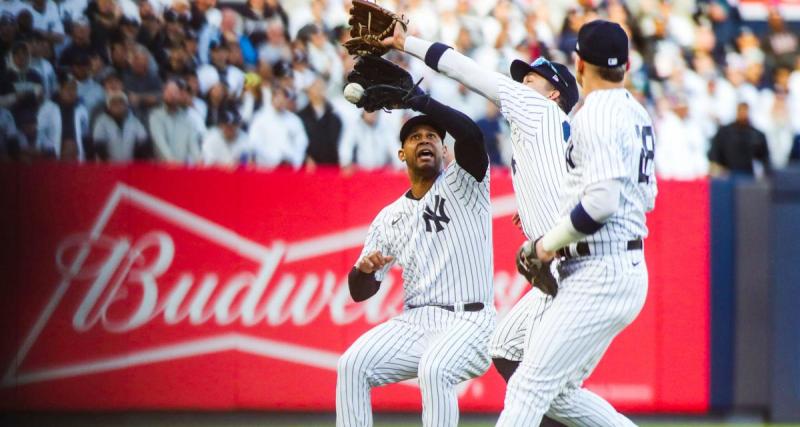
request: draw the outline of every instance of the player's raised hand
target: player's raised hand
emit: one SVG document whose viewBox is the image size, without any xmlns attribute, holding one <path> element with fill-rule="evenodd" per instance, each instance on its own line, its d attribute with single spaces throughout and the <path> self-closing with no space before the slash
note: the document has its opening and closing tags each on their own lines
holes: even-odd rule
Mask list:
<svg viewBox="0 0 800 427">
<path fill-rule="evenodd" d="M 380 251 L 374 251 L 360 260 L 357 267 L 361 272 L 369 274 L 374 272 L 382 268 L 387 264 L 393 261 L 395 257 L 389 256 L 383 256 Z"/>
<path fill-rule="evenodd" d="M 404 50 L 404 48 L 406 37 L 406 31 L 403 25 L 395 25 L 393 35 L 382 40 L 382 44 L 387 47 L 402 51 Z"/>
</svg>

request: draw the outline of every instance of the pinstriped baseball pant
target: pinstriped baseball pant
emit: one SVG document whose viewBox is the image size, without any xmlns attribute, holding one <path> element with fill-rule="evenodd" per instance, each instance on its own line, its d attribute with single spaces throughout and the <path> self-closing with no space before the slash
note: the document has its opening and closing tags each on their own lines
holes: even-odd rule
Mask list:
<svg viewBox="0 0 800 427">
<path fill-rule="evenodd" d="M 592 372 L 615 336 L 634 320 L 643 306 L 647 291 L 647 273 L 642 251 L 630 251 L 610 256 L 590 256 L 563 262 L 560 269 L 561 278 L 559 294 L 534 327 L 530 328 L 523 360 L 508 384 L 504 407 L 496 426 L 538 426 L 545 414 L 569 426 L 595 427 L 616 426 L 634 426 L 632 422 L 620 414 L 603 399 L 582 387 L 583 382 Z"/>
<path fill-rule="evenodd" d="M 457 426 L 459 417 L 458 403 L 455 385 L 465 380 L 479 376 L 486 372 L 490 364 L 488 349 L 490 335 L 495 325 L 495 311 L 492 305 L 482 311 L 456 313 L 435 307 L 424 307 L 407 310 L 400 315 L 372 329 L 357 339 L 339 359 L 336 396 L 337 427 L 354 427 L 373 426 L 370 396 L 370 388 L 413 378 L 419 378 L 423 405 L 422 422 L 424 426 Z"/>
<path fill-rule="evenodd" d="M 532 288 L 526 293 L 499 322 L 490 342 L 490 355 L 494 358 L 500 358 L 518 362 L 522 360 L 525 349 L 528 345 L 526 340 L 530 337 L 529 328 L 535 328 L 546 310 L 552 305 L 553 299 L 536 288 Z"/>
</svg>

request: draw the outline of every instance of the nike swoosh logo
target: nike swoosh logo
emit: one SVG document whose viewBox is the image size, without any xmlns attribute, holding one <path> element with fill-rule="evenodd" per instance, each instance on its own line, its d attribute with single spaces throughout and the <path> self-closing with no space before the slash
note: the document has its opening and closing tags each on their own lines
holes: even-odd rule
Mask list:
<svg viewBox="0 0 800 427">
<path fill-rule="evenodd" d="M 641 261 L 637 262 L 633 262 L 632 265 L 633 267 L 634 265 L 634 267 L 639 265 L 641 262 Z"/>
<path fill-rule="evenodd" d="M 394 220 L 393 219 L 392 224 L 393 226 L 397 224 L 401 219 L 402 218 L 398 218 Z"/>
</svg>

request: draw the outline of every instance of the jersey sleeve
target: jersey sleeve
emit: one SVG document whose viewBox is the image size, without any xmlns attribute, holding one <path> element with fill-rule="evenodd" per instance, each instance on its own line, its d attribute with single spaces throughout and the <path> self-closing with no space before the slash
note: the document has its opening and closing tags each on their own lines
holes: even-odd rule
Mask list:
<svg viewBox="0 0 800 427">
<path fill-rule="evenodd" d="M 598 182 L 622 178 L 629 175 L 625 160 L 626 152 L 624 133 L 619 130 L 613 117 L 614 113 L 613 108 L 605 111 L 594 110 L 585 112 L 590 114 L 581 118 L 585 120 L 581 125 L 582 132 L 578 136 L 575 149 L 579 151 L 579 158 L 582 164 L 583 185 L 587 186 Z"/>
<path fill-rule="evenodd" d="M 506 76 L 500 76 L 497 78 L 498 90 L 498 98 L 500 109 L 504 117 L 509 121 L 514 123 L 525 131 L 530 132 L 540 129 L 548 113 L 557 115 L 558 105 L 554 102 L 546 98 L 534 90 Z"/>
<path fill-rule="evenodd" d="M 488 165 L 484 179 L 479 182 L 466 170 L 460 166 L 457 162 L 454 161 L 446 168 L 444 178 L 449 189 L 454 193 L 458 200 L 459 204 L 473 211 L 488 211 L 490 208 L 489 185 L 490 177 Z"/>
<path fill-rule="evenodd" d="M 380 251 L 383 256 L 395 256 L 391 252 L 391 248 L 386 239 L 385 226 L 386 211 L 382 211 L 375 219 L 369 227 L 368 233 L 361 253 L 356 261 L 355 267 L 357 267 L 358 262 L 363 258 L 375 251 Z M 396 260 L 387 264 L 379 270 L 375 271 L 375 279 L 380 282 L 383 281 L 386 274 L 396 262 Z"/>
</svg>

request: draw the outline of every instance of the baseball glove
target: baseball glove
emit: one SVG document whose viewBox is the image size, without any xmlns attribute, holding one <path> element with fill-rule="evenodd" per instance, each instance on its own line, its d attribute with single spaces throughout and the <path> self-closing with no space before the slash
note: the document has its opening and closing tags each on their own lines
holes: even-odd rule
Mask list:
<svg viewBox="0 0 800 427">
<path fill-rule="evenodd" d="M 428 97 L 418 86 L 420 82 L 414 83 L 410 74 L 404 69 L 389 61 L 377 56 L 364 56 L 358 58 L 353 70 L 348 74 L 347 79 L 349 83 L 356 83 L 363 87 L 363 94 L 355 105 L 369 112 L 383 109 L 402 109 L 411 108 L 412 104 Z"/>
<path fill-rule="evenodd" d="M 516 259 L 516 264 L 518 272 L 525 277 L 528 282 L 546 294 L 555 297 L 558 291 L 558 284 L 556 279 L 552 274 L 550 267 L 552 262 L 543 262 L 536 257 L 535 251 L 536 241 L 531 243 L 527 241 L 522 244 L 517 252 Z"/>
<path fill-rule="evenodd" d="M 349 22 L 351 39 L 343 43 L 349 54 L 358 56 L 371 55 L 381 56 L 389 51 L 388 47 L 382 45 L 382 40 L 392 35 L 394 31 L 394 25 L 398 23 L 405 29 L 407 23 L 403 19 L 392 12 L 376 4 L 366 0 L 353 0 Z"/>
</svg>

